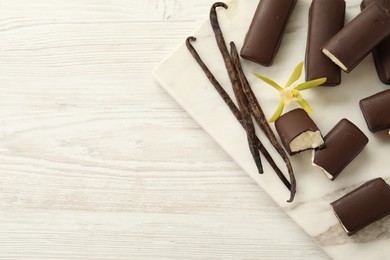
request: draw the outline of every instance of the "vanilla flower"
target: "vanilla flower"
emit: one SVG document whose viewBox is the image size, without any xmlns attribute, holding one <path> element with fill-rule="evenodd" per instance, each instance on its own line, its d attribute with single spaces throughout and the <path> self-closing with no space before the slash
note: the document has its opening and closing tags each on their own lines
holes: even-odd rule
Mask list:
<svg viewBox="0 0 390 260">
<path fill-rule="evenodd" d="M 279 118 L 283 111 L 284 107 L 289 105 L 293 102 L 297 102 L 309 115 L 313 112 L 309 104 L 305 101 L 300 93 L 300 91 L 308 89 L 313 87 L 318 86 L 326 82 L 326 78 L 321 78 L 302 83 L 299 84 L 295 83 L 300 77 L 302 73 L 303 61 L 297 65 L 289 79 L 284 88 L 283 88 L 272 80 L 268 78 L 258 74 L 254 73 L 254 75 L 273 87 L 280 92 L 280 101 L 278 106 L 275 112 L 269 121 L 274 122 Z"/>
</svg>

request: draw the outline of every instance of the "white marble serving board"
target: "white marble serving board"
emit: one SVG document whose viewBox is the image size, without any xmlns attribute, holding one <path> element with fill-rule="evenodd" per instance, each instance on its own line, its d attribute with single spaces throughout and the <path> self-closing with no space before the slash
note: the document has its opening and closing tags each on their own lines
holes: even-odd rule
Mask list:
<svg viewBox="0 0 390 260">
<path fill-rule="evenodd" d="M 350 237 L 346 235 L 332 211 L 329 203 L 337 199 L 366 181 L 376 177 L 382 177 L 390 184 L 390 162 L 389 157 L 390 141 L 383 132 L 373 134 L 368 130 L 358 104 L 359 100 L 388 88 L 378 80 L 371 55 L 349 74 L 343 73 L 342 85 L 335 87 L 320 87 L 302 92 L 303 96 L 310 104 L 314 111 L 312 117 L 324 135 L 342 118 L 347 118 L 357 125 L 369 138 L 369 143 L 363 151 L 340 175 L 334 182 L 330 181 L 321 170 L 311 165 L 311 152 L 307 152 L 291 157 L 298 185 L 295 201 L 291 204 L 286 202 L 289 197 L 289 192 L 279 180 L 264 158 L 263 161 L 265 172 L 262 176 L 258 174 L 247 145 L 246 134 L 203 73 L 186 48 L 184 43 L 154 70 L 154 76 L 161 85 L 216 141 L 285 211 L 299 225 L 334 259 L 390 259 L 390 217 L 381 220 Z M 245 72 L 257 97 L 266 115 L 270 117 L 278 104 L 279 96 L 276 91 L 253 76 L 252 72 L 256 72 L 271 78 L 283 85 L 287 81 L 294 67 L 304 59 L 306 41 L 308 12 L 311 0 L 299 0 L 290 19 L 281 46 L 272 67 L 264 67 L 246 60 L 242 61 Z M 259 0 L 232 1 L 227 2 L 229 9 L 218 8 L 218 16 L 226 41 L 234 41 L 240 49 L 245 35 Z M 205 21 L 197 31 L 192 33 L 198 39 L 194 44 L 200 55 L 229 94 L 233 97 L 232 89 L 209 23 Z M 360 0 L 347 0 L 346 23 L 359 12 Z M 284 165 L 261 131 L 257 128 L 258 135 L 281 167 L 285 171 Z M 288 110 L 296 108 L 293 104 Z M 304 79 L 303 74 L 300 81 Z"/>
</svg>

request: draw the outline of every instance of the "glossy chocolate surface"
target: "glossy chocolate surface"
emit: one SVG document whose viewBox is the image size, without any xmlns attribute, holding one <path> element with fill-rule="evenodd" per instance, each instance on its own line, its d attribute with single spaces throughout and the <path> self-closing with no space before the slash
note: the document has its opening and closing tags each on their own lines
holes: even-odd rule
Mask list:
<svg viewBox="0 0 390 260">
<path fill-rule="evenodd" d="M 265 66 L 270 66 L 278 50 L 289 18 L 297 0 L 261 0 L 259 3 L 248 31 L 245 38 L 243 46 L 240 53 L 241 57 L 247 59 Z"/>
<path fill-rule="evenodd" d="M 361 229 L 378 220 L 390 214 L 390 186 L 381 178 L 377 178 L 365 183 L 356 189 L 337 200 L 331 203 L 333 210 L 349 236 Z"/>
<path fill-rule="evenodd" d="M 321 47 L 344 26 L 345 10 L 346 6 L 344 0 L 313 0 L 309 12 L 308 36 L 307 41 L 305 63 L 306 81 L 313 80 L 319 78 L 325 77 L 328 79 L 322 86 L 332 86 L 339 85 L 341 81 L 341 69 L 322 53 Z"/>
<path fill-rule="evenodd" d="M 343 119 L 324 137 L 325 146 L 326 147 L 320 150 L 316 150 L 314 154 L 313 163 L 319 166 L 332 176 L 331 180 L 334 180 L 351 161 L 361 152 L 368 142 L 368 139 L 362 131 L 355 125 L 347 119 Z"/>
<path fill-rule="evenodd" d="M 375 132 L 383 130 L 386 130 L 390 128 L 390 89 L 378 93 L 374 95 L 361 100 L 360 102 L 360 106 L 368 127 L 371 132 Z"/>
<path fill-rule="evenodd" d="M 389 36 L 376 47 L 373 51 L 373 55 L 377 72 L 379 77 L 382 82 L 382 83 L 390 85 L 390 36 Z M 363 9 L 372 3 L 375 2 L 377 3 L 389 11 L 390 9 L 390 0 L 363 0 L 361 4 L 361 9 Z"/>
<path fill-rule="evenodd" d="M 354 68 L 382 41 L 390 35 L 390 16 L 387 11 L 376 3 L 372 3 L 359 14 L 349 23 L 323 46 L 322 50 L 326 49 L 340 61 L 346 67 L 344 70 L 349 73 Z"/>
<path fill-rule="evenodd" d="M 289 155 L 293 155 L 303 151 L 292 152 L 290 149 L 290 145 L 291 141 L 299 135 L 307 131 L 315 132 L 319 130 L 317 126 L 314 122 L 309 116 L 303 109 L 295 109 L 284 114 L 279 118 L 275 121 L 275 127 L 278 133 L 282 143 Z"/>
</svg>

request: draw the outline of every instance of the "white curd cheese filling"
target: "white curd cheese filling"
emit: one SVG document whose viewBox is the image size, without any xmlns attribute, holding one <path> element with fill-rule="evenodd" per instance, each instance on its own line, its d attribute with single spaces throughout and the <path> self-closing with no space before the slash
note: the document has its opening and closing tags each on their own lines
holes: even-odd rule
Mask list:
<svg viewBox="0 0 390 260">
<path fill-rule="evenodd" d="M 290 151 L 293 152 L 298 152 L 303 150 L 316 148 L 322 146 L 324 143 L 323 139 L 321 135 L 320 131 L 312 132 L 314 131 L 305 131 L 292 140 L 289 145 L 290 147 Z"/>
<path fill-rule="evenodd" d="M 315 156 L 315 152 L 313 149 L 312 154 L 312 165 L 317 167 L 321 169 L 329 179 L 333 179 L 334 176 L 332 175 L 328 172 L 322 167 L 314 163 Z"/>
<path fill-rule="evenodd" d="M 326 49 L 324 49 L 326 48 L 322 49 L 322 52 L 327 56 L 335 63 L 341 68 L 345 71 L 347 71 L 347 69 L 345 65 L 337 58 L 330 52 Z"/>
</svg>

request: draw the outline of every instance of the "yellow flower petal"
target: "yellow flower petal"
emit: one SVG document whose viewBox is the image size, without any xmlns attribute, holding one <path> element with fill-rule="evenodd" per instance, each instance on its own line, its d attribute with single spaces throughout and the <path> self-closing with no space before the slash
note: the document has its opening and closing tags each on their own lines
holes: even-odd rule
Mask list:
<svg viewBox="0 0 390 260">
<path fill-rule="evenodd" d="M 309 114 L 311 114 L 313 111 L 307 102 L 302 98 L 302 100 L 298 101 L 297 101 L 302 108 Z"/>
<path fill-rule="evenodd" d="M 254 74 L 254 75 L 265 82 L 273 87 L 279 91 L 281 91 L 284 89 L 281 87 L 276 83 L 272 80 L 259 74 L 255 73 Z"/>
<path fill-rule="evenodd" d="M 280 102 L 276 110 L 273 115 L 269 120 L 269 122 L 274 122 L 279 118 L 282 113 L 284 108 L 284 104 L 283 101 L 280 101 Z"/>
<path fill-rule="evenodd" d="M 291 85 L 300 78 L 301 75 L 304 62 L 300 62 L 296 67 L 293 72 L 285 86 L 286 87 L 290 86 Z"/>
<path fill-rule="evenodd" d="M 305 90 L 314 87 L 318 86 L 326 82 L 327 78 L 321 78 L 317 79 L 302 83 L 297 85 L 298 86 L 294 88 L 297 90 Z"/>
</svg>

